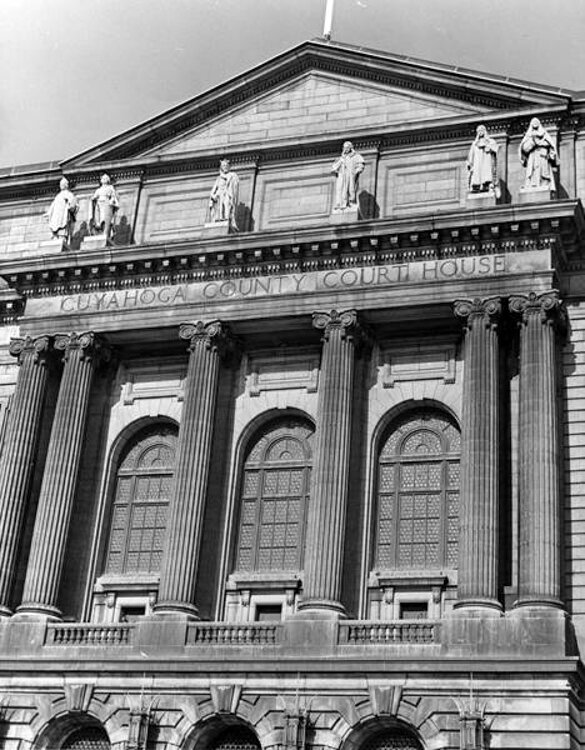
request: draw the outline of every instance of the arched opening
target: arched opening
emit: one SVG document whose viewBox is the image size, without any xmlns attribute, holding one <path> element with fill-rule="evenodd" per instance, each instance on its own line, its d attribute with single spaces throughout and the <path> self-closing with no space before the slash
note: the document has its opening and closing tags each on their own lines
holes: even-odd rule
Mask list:
<svg viewBox="0 0 585 750">
<path fill-rule="evenodd" d="M 294 610 L 301 583 L 304 558 L 306 522 L 309 500 L 314 428 L 309 420 L 301 416 L 287 415 L 264 424 L 252 435 L 245 450 L 238 486 L 237 520 L 231 572 L 226 587 L 226 619 L 232 621 L 279 620 Z"/>
<path fill-rule="evenodd" d="M 409 730 L 401 728 L 395 729 L 386 729 L 379 732 L 364 741 L 360 746 L 360 750 L 423 750 L 420 743 Z"/>
<path fill-rule="evenodd" d="M 261 750 L 260 744 L 256 736 L 250 729 L 244 726 L 233 726 L 225 729 L 218 734 L 209 746 L 210 750 Z"/>
<path fill-rule="evenodd" d="M 94 589 L 93 620 L 99 622 L 131 621 L 142 615 L 149 614 L 156 599 L 169 504 L 172 490 L 177 438 L 177 426 L 167 421 L 160 421 L 149 424 L 133 433 L 124 446 L 117 453 L 113 470 L 105 546 L 102 559 L 102 569 Z"/>
<path fill-rule="evenodd" d="M 60 746 L 60 750 L 110 750 L 110 741 L 105 731 L 102 727 L 94 726 L 88 726 L 86 727 L 81 727 L 75 730 L 68 735 Z"/>
<path fill-rule="evenodd" d="M 451 415 L 437 407 L 424 407 L 405 411 L 389 423 L 381 435 L 377 460 L 372 572 L 370 576 L 370 618 L 375 619 L 421 619 L 440 617 L 446 600 L 455 595 L 459 526 L 459 498 L 461 438 L 459 428 Z"/>
<path fill-rule="evenodd" d="M 34 743 L 33 750 L 110 750 L 111 746 L 109 737 L 105 729 L 97 719 L 89 714 L 81 712 L 71 712 L 56 718 L 48 723 Z"/>
</svg>

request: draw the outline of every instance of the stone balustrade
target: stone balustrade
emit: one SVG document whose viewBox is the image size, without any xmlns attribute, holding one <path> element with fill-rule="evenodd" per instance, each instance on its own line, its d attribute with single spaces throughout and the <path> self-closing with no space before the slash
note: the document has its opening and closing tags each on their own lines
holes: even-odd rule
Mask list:
<svg viewBox="0 0 585 750">
<path fill-rule="evenodd" d="M 131 645 L 134 625 L 130 623 L 104 624 L 78 623 L 51 623 L 47 625 L 45 645 L 66 647 L 81 646 L 122 646 Z"/>
<path fill-rule="evenodd" d="M 352 645 L 411 644 L 434 644 L 438 642 L 438 623 L 431 620 L 400 620 L 398 621 L 346 621 L 340 624 L 339 631 L 339 643 Z"/>
<path fill-rule="evenodd" d="M 253 646 L 270 645 L 278 645 L 282 639 L 282 625 L 276 622 L 272 623 L 224 623 L 220 622 L 208 623 L 197 623 L 189 624 L 187 635 L 187 645 L 208 645 L 212 646 L 231 645 L 249 645 Z"/>
</svg>

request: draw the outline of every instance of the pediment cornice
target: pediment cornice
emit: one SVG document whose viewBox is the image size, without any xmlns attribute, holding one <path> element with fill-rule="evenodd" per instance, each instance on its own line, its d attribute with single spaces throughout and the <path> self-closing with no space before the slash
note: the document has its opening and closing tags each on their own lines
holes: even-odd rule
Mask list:
<svg viewBox="0 0 585 750">
<path fill-rule="evenodd" d="M 208 121 L 312 71 L 323 72 L 350 80 L 371 83 L 427 96 L 434 96 L 475 105 L 497 112 L 521 108 L 566 106 L 570 100 L 569 92 L 472 72 L 383 53 L 313 40 L 302 44 L 128 131 L 61 163 L 64 170 L 80 168 L 91 163 L 133 158 Z"/>
</svg>

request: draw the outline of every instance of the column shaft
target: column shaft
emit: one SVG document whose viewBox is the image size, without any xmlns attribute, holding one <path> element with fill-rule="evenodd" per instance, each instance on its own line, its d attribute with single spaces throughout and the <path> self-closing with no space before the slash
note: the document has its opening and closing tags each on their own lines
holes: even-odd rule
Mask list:
<svg viewBox="0 0 585 750">
<path fill-rule="evenodd" d="M 155 608 L 156 614 L 198 617 L 198 611 L 194 602 L 201 534 L 207 492 L 220 362 L 220 358 L 226 342 L 226 331 L 218 320 L 206 324 L 201 322 L 181 325 L 180 336 L 190 341 L 190 353 L 179 436 L 173 495 L 171 500 L 169 521 L 162 563 L 158 602 Z"/>
<path fill-rule="evenodd" d="M 9 607 L 28 494 L 34 468 L 47 381 L 47 358 L 50 348 L 50 339 L 46 335 L 35 338 L 13 339 L 10 344 L 10 353 L 19 357 L 18 377 L 7 420 L 3 450 L 0 459 L 0 615 L 11 615 Z"/>
<path fill-rule="evenodd" d="M 349 472 L 353 387 L 357 317 L 355 311 L 338 312 L 334 310 L 329 313 L 313 313 L 313 325 L 324 331 L 318 402 L 318 433 L 311 487 L 304 569 L 303 600 L 299 609 L 324 614 L 344 613 L 344 608 L 340 602 Z"/>
<path fill-rule="evenodd" d="M 516 296 L 510 299 L 510 308 L 521 315 L 520 348 L 519 422 L 519 565 L 518 605 L 561 606 L 560 595 L 560 460 L 558 424 L 556 335 L 563 321 L 563 313 L 557 292 Z"/>
<path fill-rule="evenodd" d="M 94 370 L 102 346 L 93 333 L 73 334 L 55 336 L 54 348 L 64 352 L 64 367 L 56 406 L 40 493 L 23 593 L 23 602 L 16 612 L 20 614 L 60 617 L 57 600 L 74 497 L 88 409 L 90 390 Z"/>
<path fill-rule="evenodd" d="M 498 322 L 501 306 L 498 297 L 484 300 L 457 300 L 454 313 L 466 321 L 465 360 L 463 391 L 461 470 L 461 497 L 457 607 L 469 607 L 493 610 L 502 609 L 498 600 L 499 444 L 499 363 Z"/>
</svg>

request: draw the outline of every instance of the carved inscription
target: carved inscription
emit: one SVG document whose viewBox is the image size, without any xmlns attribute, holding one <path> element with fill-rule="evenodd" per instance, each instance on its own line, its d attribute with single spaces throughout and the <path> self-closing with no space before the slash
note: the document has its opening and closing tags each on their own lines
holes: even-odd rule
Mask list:
<svg viewBox="0 0 585 750">
<path fill-rule="evenodd" d="M 441 282 L 452 280 L 505 274 L 510 271 L 509 264 L 510 256 L 502 255 L 424 261 L 378 266 L 329 270 L 325 271 L 201 282 L 168 286 L 87 293 L 58 298 L 59 308 L 57 312 L 63 314 L 97 312 L 106 312 L 157 307 L 168 307 L 190 304 L 217 302 L 235 299 L 288 296 L 351 289 L 363 289 L 416 283 Z"/>
</svg>

